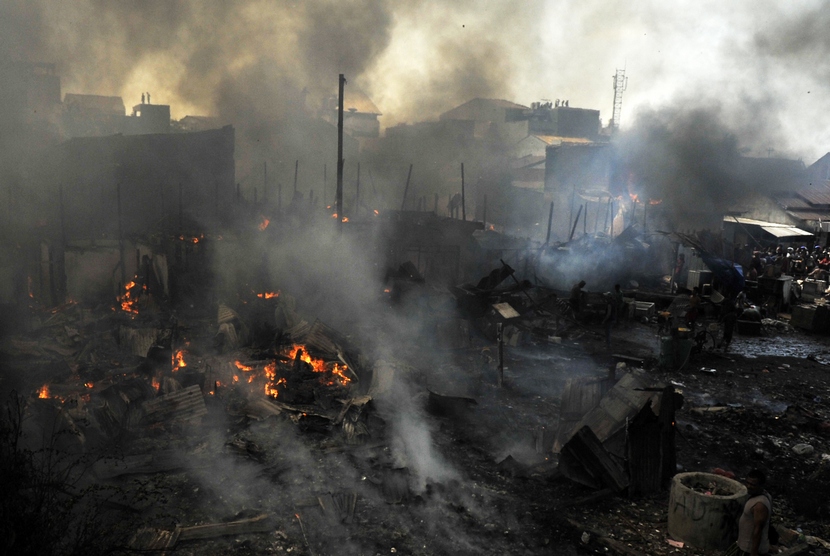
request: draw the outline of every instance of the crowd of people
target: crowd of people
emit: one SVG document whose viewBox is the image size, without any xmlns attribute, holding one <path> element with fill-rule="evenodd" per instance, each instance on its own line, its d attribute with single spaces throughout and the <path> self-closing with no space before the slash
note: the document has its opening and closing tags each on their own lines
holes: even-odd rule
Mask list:
<svg viewBox="0 0 830 556">
<path fill-rule="evenodd" d="M 799 278 L 824 279 L 830 272 L 830 247 L 815 246 L 811 249 L 806 246 L 796 248 L 779 246 L 753 252 L 746 275 L 747 280 L 756 280 L 761 276 L 776 277 L 783 274 Z"/>
</svg>

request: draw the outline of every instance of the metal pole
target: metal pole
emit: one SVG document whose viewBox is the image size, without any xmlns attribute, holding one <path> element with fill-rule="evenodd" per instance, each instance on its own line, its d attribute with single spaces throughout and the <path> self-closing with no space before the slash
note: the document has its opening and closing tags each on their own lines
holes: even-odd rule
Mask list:
<svg viewBox="0 0 830 556">
<path fill-rule="evenodd" d="M 461 194 L 462 200 L 461 204 L 462 212 L 462 220 L 466 221 L 465 198 L 465 191 L 464 168 L 464 163 L 461 163 Z"/>
<path fill-rule="evenodd" d="M 336 211 L 339 223 L 338 227 L 342 232 L 342 213 L 343 191 L 343 116 L 344 94 L 344 88 L 346 80 L 343 74 L 339 74 L 339 88 L 338 111 L 338 153 L 336 201 Z"/>
<path fill-rule="evenodd" d="M 403 211 L 405 206 L 406 199 L 409 186 L 412 172 L 413 164 L 410 164 L 407 178 L 401 207 L 401 211 Z"/>
</svg>

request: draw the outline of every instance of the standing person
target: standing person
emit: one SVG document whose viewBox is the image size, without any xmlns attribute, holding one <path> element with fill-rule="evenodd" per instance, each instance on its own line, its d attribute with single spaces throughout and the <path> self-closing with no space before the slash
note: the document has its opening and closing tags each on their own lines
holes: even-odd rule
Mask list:
<svg viewBox="0 0 830 556">
<path fill-rule="evenodd" d="M 723 313 L 721 317 L 723 324 L 723 335 L 719 347 L 726 351 L 730 345 L 732 340 L 735 326 L 738 319 L 738 311 L 736 303 L 731 298 L 730 300 L 725 301 L 723 307 Z"/>
<path fill-rule="evenodd" d="M 763 489 L 767 478 L 762 471 L 756 469 L 751 471 L 743 481 L 749 494 L 749 498 L 744 505 L 738 521 L 739 535 L 737 541 L 730 546 L 723 556 L 756 556 L 769 554 L 770 547 L 769 534 L 770 519 L 772 508 L 770 495 Z"/>
<path fill-rule="evenodd" d="M 688 309 L 685 318 L 688 326 L 693 332 L 695 327 L 695 323 L 698 317 L 701 303 L 700 290 L 698 286 L 695 286 L 689 299 Z"/>
<path fill-rule="evenodd" d="M 685 253 L 679 253 L 678 257 L 674 271 L 673 280 L 675 290 L 679 290 L 680 286 L 680 280 L 682 275 L 685 268 Z M 684 284 L 685 286 L 685 279 Z"/>
<path fill-rule="evenodd" d="M 583 289 L 586 284 L 585 280 L 581 280 L 571 288 L 569 300 L 569 303 L 575 317 L 579 317 L 582 308 L 584 292 Z"/>
<path fill-rule="evenodd" d="M 620 320 L 623 314 L 624 304 L 624 297 L 621 288 L 620 284 L 615 284 L 613 293 L 612 291 L 612 296 L 614 300 L 615 310 L 616 311 L 614 321 L 615 319 L 615 324 Z"/>
</svg>

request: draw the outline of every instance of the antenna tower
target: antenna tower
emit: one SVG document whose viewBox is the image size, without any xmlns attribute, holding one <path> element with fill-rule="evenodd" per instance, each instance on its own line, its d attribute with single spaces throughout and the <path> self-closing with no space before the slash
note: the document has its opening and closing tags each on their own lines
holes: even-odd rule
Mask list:
<svg viewBox="0 0 830 556">
<path fill-rule="evenodd" d="M 613 77 L 614 99 L 613 104 L 613 113 L 610 125 L 612 133 L 618 130 L 620 122 L 623 92 L 627 89 L 627 85 L 628 79 L 625 75 L 625 69 L 617 69 L 616 73 Z"/>
</svg>

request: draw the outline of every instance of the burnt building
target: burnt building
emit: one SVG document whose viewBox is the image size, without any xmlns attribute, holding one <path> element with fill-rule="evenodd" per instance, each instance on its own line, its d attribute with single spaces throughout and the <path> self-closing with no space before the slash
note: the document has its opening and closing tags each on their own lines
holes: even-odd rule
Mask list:
<svg viewBox="0 0 830 556">
<path fill-rule="evenodd" d="M 226 207 L 233 202 L 235 193 L 234 128 L 227 126 L 220 129 L 193 133 L 168 134 L 119 135 L 70 139 L 57 147 L 55 175 L 64 189 L 65 234 L 71 238 L 117 237 L 120 217 L 121 234 L 148 234 L 165 230 L 178 230 L 181 218 L 207 227 L 224 222 L 228 216 Z M 118 203 L 119 194 L 121 201 L 120 213 Z"/>
</svg>

